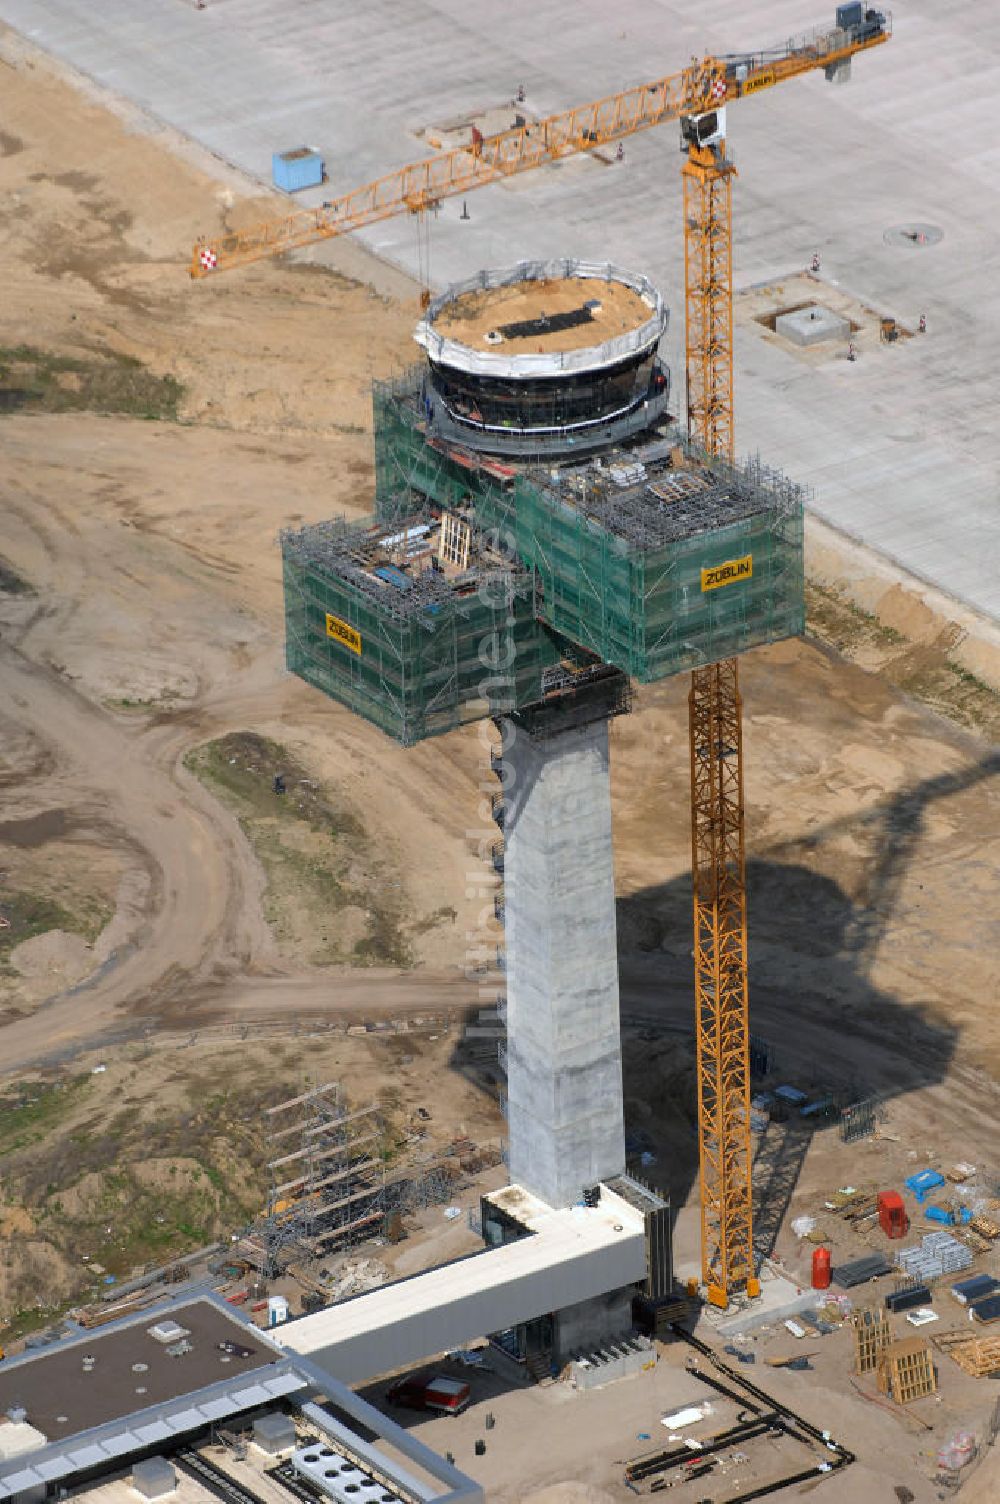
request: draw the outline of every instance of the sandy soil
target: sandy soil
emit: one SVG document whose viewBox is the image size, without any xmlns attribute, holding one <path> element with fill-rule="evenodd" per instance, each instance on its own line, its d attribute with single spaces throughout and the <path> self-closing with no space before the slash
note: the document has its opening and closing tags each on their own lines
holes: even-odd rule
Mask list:
<svg viewBox="0 0 1000 1504">
<path fill-rule="evenodd" d="M 90 886 L 115 912 L 94 946 L 89 976 L 79 946 L 48 941 L 2 978 L 4 1070 L 13 1073 L 155 1029 L 233 1020 L 352 1018 L 464 1009 L 476 999 L 476 981 L 463 972 L 489 885 L 479 854 L 494 833 L 485 806 L 489 758 L 475 728 L 407 752 L 287 676 L 282 667 L 278 528 L 371 504 L 370 378 L 409 360 L 417 303 L 387 297 L 381 269 L 345 247 L 344 259 L 363 279 L 271 264 L 191 285 L 184 267 L 194 234 L 269 212 L 268 200 L 211 177 L 136 122 L 101 109 L 0 33 L 4 104 L 0 186 L 12 207 L 0 228 L 0 346 L 127 354 L 185 383 L 181 424 L 84 415 L 0 416 L 0 551 L 35 594 L 0 597 L 0 828 L 64 810 L 73 827 L 14 849 L 18 884 L 44 887 L 68 844 L 78 860 L 63 904 L 83 904 Z M 754 1023 L 798 1073 L 888 1092 L 906 1144 L 958 1158 L 995 1155 L 998 963 L 996 755 L 985 742 L 927 711 L 881 677 L 808 640 L 753 654 L 744 666 Z M 614 795 L 630 1121 L 656 1141 L 660 1179 L 682 1200 L 691 1192 L 692 1153 L 686 685 L 671 683 L 640 692 L 635 713 L 613 727 Z M 358 817 L 417 913 L 448 904 L 458 917 L 425 937 L 416 969 L 406 974 L 310 967 L 281 952 L 262 915 L 263 876 L 237 821 L 183 765 L 192 746 L 241 728 L 280 740 Z M 435 1112 L 459 1121 L 464 1083 L 440 1071 Z M 841 1391 L 836 1404 L 876 1451 L 878 1430 Z M 813 1196 L 838 1166 L 805 1163 L 799 1194 Z"/>
</svg>

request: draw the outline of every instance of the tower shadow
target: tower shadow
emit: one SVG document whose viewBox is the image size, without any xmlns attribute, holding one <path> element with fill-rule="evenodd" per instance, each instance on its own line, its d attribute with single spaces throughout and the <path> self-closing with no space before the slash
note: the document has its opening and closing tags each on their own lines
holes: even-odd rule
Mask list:
<svg viewBox="0 0 1000 1504">
<path fill-rule="evenodd" d="M 960 769 L 919 781 L 867 808 L 772 848 L 766 856 L 748 861 L 750 1029 L 766 1044 L 772 1063 L 766 1077 L 754 1080 L 755 1091 L 787 1082 L 805 1092 L 811 1105 L 827 1096 L 834 1120 L 842 1106 L 872 1098 L 884 1103 L 939 1083 L 947 1076 L 957 1046 L 957 1026 L 928 998 L 900 997 L 873 983 L 873 963 L 888 923 L 906 926 L 897 909 L 906 872 L 918 849 L 930 807 L 1000 774 L 1000 752 L 992 748 Z M 698 1179 L 698 1121 L 690 874 L 619 898 L 617 905 L 626 1130 L 629 1167 L 681 1208 Z M 813 1138 L 831 1119 L 803 1117 L 795 1107 L 773 1117 L 754 1141 L 755 1247 L 758 1259 L 772 1252 Z M 841 882 L 810 863 L 838 867 L 838 843 L 846 836 L 860 852 L 860 872 L 854 897 Z M 457 1049 L 452 1064 L 474 1080 L 481 1072 Z M 502 1076 L 493 1070 L 480 1080 L 485 1089 L 502 1094 Z"/>
<path fill-rule="evenodd" d="M 828 1103 L 816 1116 L 801 1116 L 801 1106 L 772 1104 L 774 1115 L 753 1141 L 755 1249 L 758 1260 L 772 1253 L 810 1145 L 818 1131 L 834 1131 L 841 1107 L 871 1098 L 883 1102 L 943 1081 L 955 1052 L 958 1029 L 932 1002 L 899 998 L 872 983 L 866 956 L 852 942 L 866 918 L 839 882 L 798 862 L 760 859 L 748 863 L 750 1029 L 771 1061 L 767 1072 L 754 1075 L 751 1089 L 760 1092 L 788 1083 L 807 1095 L 803 1106 Z M 685 1204 L 698 1178 L 698 1120 L 690 878 L 686 875 L 621 899 L 618 906 L 627 1142 L 632 1166 L 678 1208 Z"/>
</svg>

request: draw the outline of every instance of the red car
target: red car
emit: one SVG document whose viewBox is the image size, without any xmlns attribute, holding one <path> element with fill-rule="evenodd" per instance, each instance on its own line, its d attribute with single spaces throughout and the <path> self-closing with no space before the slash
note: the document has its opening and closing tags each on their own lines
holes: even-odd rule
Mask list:
<svg viewBox="0 0 1000 1504">
<path fill-rule="evenodd" d="M 469 1384 L 446 1376 L 437 1375 L 406 1378 L 392 1385 L 386 1392 L 386 1398 L 389 1403 L 403 1408 L 456 1415 L 461 1413 L 471 1403 L 471 1389 Z"/>
</svg>

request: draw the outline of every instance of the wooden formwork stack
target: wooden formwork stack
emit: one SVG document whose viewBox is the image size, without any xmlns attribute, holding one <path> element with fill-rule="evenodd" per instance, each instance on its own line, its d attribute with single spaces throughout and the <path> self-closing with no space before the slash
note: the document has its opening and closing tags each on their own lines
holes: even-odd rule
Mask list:
<svg viewBox="0 0 1000 1504">
<path fill-rule="evenodd" d="M 881 1357 L 892 1339 L 887 1313 L 879 1307 L 866 1307 L 854 1310 L 851 1317 L 855 1336 L 855 1371 L 860 1374 L 876 1371 Z"/>
<path fill-rule="evenodd" d="M 959 1330 L 942 1334 L 934 1339 L 936 1348 L 950 1356 L 968 1375 L 979 1378 L 989 1376 L 1000 1371 L 1000 1337 L 975 1337 Z"/>
<path fill-rule="evenodd" d="M 879 1357 L 877 1371 L 878 1387 L 883 1394 L 890 1394 L 895 1403 L 903 1405 L 936 1392 L 936 1377 L 929 1343 L 918 1337 L 891 1341 Z"/>
</svg>

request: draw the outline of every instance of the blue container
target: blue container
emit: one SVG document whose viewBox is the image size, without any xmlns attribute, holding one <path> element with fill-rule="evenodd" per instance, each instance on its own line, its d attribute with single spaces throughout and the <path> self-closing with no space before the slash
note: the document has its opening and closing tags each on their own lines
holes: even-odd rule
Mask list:
<svg viewBox="0 0 1000 1504">
<path fill-rule="evenodd" d="M 324 162 L 318 153 L 307 147 L 300 147 L 285 152 L 272 154 L 272 174 L 275 187 L 290 193 L 321 185 L 324 178 Z"/>
<path fill-rule="evenodd" d="M 936 1188 L 945 1185 L 945 1177 L 938 1172 L 931 1169 L 927 1169 L 905 1179 L 904 1185 L 915 1197 L 918 1203 L 922 1203 Z"/>
</svg>

